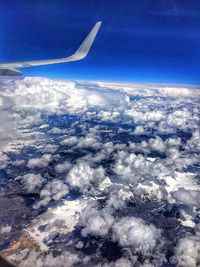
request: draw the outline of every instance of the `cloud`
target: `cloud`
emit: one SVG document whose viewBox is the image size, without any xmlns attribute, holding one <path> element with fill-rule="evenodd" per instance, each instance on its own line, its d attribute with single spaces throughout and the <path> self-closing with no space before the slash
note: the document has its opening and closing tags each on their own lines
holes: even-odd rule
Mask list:
<svg viewBox="0 0 200 267">
<path fill-rule="evenodd" d="M 157 138 L 150 138 L 149 142 L 150 148 L 151 150 L 161 152 L 165 152 L 166 150 L 166 149 L 165 145 L 163 141 L 160 137 L 155 137 Z"/>
<path fill-rule="evenodd" d="M 39 207 L 47 205 L 51 200 L 59 200 L 67 195 L 69 192 L 68 186 L 60 180 L 56 179 L 55 179 L 50 182 L 48 182 L 45 186 L 40 192 L 40 200 L 35 206 L 35 208 L 39 208 Z"/>
<path fill-rule="evenodd" d="M 191 234 L 183 238 L 179 239 L 178 243 L 175 249 L 175 254 L 172 259 L 172 262 L 178 266 L 189 267 L 187 266 L 194 267 L 198 266 L 200 255 L 200 232 L 197 228 L 195 235 L 191 235 Z"/>
<path fill-rule="evenodd" d="M 119 259 L 115 262 L 113 266 L 116 267 L 132 267 L 132 264 L 130 260 L 129 262 L 129 260 L 125 258 L 121 258 Z"/>
<path fill-rule="evenodd" d="M 164 85 L 154 85 L 131 83 L 121 83 L 97 82 L 98 85 L 103 88 L 110 88 L 117 91 L 120 91 L 128 93 L 129 95 L 150 96 L 155 96 L 155 97 L 159 96 L 164 97 L 162 96 L 181 97 L 187 97 L 196 98 L 200 97 L 200 93 L 198 88 L 192 88 L 182 87 L 177 85 L 176 87 L 172 86 Z"/>
<path fill-rule="evenodd" d="M 83 86 L 75 82 L 69 82 L 53 81 L 43 78 L 29 78 L 31 77 L 21 80 L 15 81 L 15 101 L 16 105 L 26 109 L 28 108 L 48 110 L 48 112 L 61 112 L 63 111 L 71 113 L 82 113 L 88 109 L 92 107 L 100 107 L 107 108 L 112 107 L 118 103 L 119 104 L 126 103 L 123 93 L 112 92 L 108 90 L 102 91 L 98 90 L 97 86 L 87 88 L 87 86 Z"/>
<path fill-rule="evenodd" d="M 70 136 L 61 141 L 61 144 L 64 145 L 74 146 L 75 145 L 78 143 L 78 138 L 75 136 Z"/>
<path fill-rule="evenodd" d="M 192 207 L 196 207 L 196 208 L 200 207 L 200 190 L 190 190 L 183 188 L 179 188 L 177 191 L 173 192 L 172 193 L 172 197 L 176 200 L 176 204 L 178 202 L 189 206 Z"/>
<path fill-rule="evenodd" d="M 192 134 L 191 138 L 187 141 L 186 148 L 191 151 L 194 152 L 195 152 L 199 153 L 200 151 L 200 132 L 197 128 L 197 130 L 195 130 Z"/>
<path fill-rule="evenodd" d="M 44 181 L 44 178 L 39 174 L 29 173 L 21 176 L 17 176 L 16 179 L 16 180 L 20 180 L 24 184 L 27 191 L 27 192 L 31 193 L 35 191 L 36 189 L 37 191 L 41 188 Z"/>
<path fill-rule="evenodd" d="M 114 184 L 113 183 L 112 189 L 109 193 L 109 197 L 106 202 L 106 206 L 110 211 L 111 213 L 116 211 L 117 210 L 122 210 L 125 208 L 126 208 L 127 203 L 133 196 L 133 192 L 130 191 L 130 188 L 124 186 L 119 184 L 118 185 Z"/>
<path fill-rule="evenodd" d="M 119 259 L 114 262 L 99 264 L 98 263 L 97 267 L 132 267 L 133 265 L 131 261 L 123 257 Z"/>
<path fill-rule="evenodd" d="M 142 219 L 133 217 L 124 217 L 118 221 L 113 225 L 112 230 L 112 237 L 113 241 L 117 241 L 121 247 L 128 247 L 126 246 L 133 248 L 135 254 L 140 253 L 145 256 L 147 256 L 151 257 L 153 254 L 154 249 L 156 248 L 161 238 L 161 231 L 151 224 L 149 225 L 145 223 Z"/>
<path fill-rule="evenodd" d="M 78 148 L 85 148 L 89 147 L 97 149 L 101 147 L 101 142 L 100 144 L 99 140 L 96 139 L 95 136 L 90 134 L 91 135 L 87 135 L 84 137 L 79 138 L 78 143 L 76 146 Z"/>
<path fill-rule="evenodd" d="M 80 257 L 76 254 L 66 251 L 62 252 L 62 254 L 60 255 L 54 256 L 53 253 L 50 253 L 46 255 L 40 254 L 38 252 L 34 251 L 32 251 L 25 257 L 20 262 L 20 263 L 19 267 L 25 267 L 31 265 L 31 266 L 44 267 L 53 267 L 57 266 L 62 267 L 72 267 L 76 265 L 77 264 L 85 263 L 87 262 L 87 258 Z"/>
<path fill-rule="evenodd" d="M 83 212 L 81 216 L 81 220 L 80 224 L 84 226 L 84 227 L 81 232 L 83 236 L 91 235 L 103 237 L 108 237 L 108 232 L 110 228 L 114 221 L 114 217 L 106 210 L 103 210 L 99 211 L 95 208 L 88 206 Z"/>
<path fill-rule="evenodd" d="M 48 166 L 50 161 L 52 160 L 52 156 L 50 154 L 46 154 L 44 155 L 40 158 L 35 158 L 29 159 L 27 166 L 28 167 L 31 169 L 34 168 L 43 168 Z"/>
<path fill-rule="evenodd" d="M 0 169 L 2 169 L 6 168 L 10 161 L 10 159 L 7 155 L 2 152 L 0 152 Z"/>
<path fill-rule="evenodd" d="M 10 141 L 14 140 L 18 137 L 17 126 L 16 121 L 15 123 L 15 118 L 12 112 L 13 107 L 13 103 L 12 99 L 6 96 L 4 96 L 0 94 L 0 126 L 1 124 L 0 131 L 0 149 L 3 149 Z"/>
<path fill-rule="evenodd" d="M 59 147 L 57 146 L 59 145 L 51 144 L 47 144 L 42 151 L 44 152 L 42 153 L 49 153 L 54 154 Z"/>
<path fill-rule="evenodd" d="M 72 164 L 68 161 L 66 161 L 62 163 L 56 165 L 55 168 L 56 173 L 60 173 L 58 174 L 62 173 L 66 173 L 72 166 Z"/>
<path fill-rule="evenodd" d="M 134 217 L 134 216 L 117 218 L 114 214 L 114 210 L 112 210 L 107 206 L 101 210 L 96 206 L 94 204 L 90 203 L 83 211 L 80 218 L 79 225 L 83 227 L 81 233 L 83 237 L 90 236 L 94 236 L 104 238 L 105 242 L 111 239 L 113 242 L 118 244 L 124 251 L 128 250 L 130 253 L 128 258 L 122 258 L 108 264 L 103 264 L 100 266 L 121 266 L 118 264 L 124 264 L 124 266 L 131 266 L 134 264 L 140 264 L 146 262 L 146 266 L 150 265 L 157 266 L 166 260 L 162 252 L 162 248 L 164 244 L 164 240 L 161 235 L 162 231 L 158 229 L 152 224 L 146 223 L 143 219 Z M 126 256 L 128 255 L 124 253 L 124 257 Z"/>
<path fill-rule="evenodd" d="M 139 125 L 137 126 L 136 127 L 133 133 L 133 134 L 138 135 L 140 135 L 145 134 L 145 130 L 143 126 Z"/>
<path fill-rule="evenodd" d="M 88 187 L 98 187 L 99 184 L 106 178 L 104 170 L 102 166 L 100 166 L 97 168 L 92 168 L 88 163 L 84 161 L 80 161 L 80 162 L 73 166 L 67 175 L 66 180 L 67 183 L 72 187 L 77 188 L 81 191 L 86 191 L 87 193 Z"/>
<path fill-rule="evenodd" d="M 171 168 L 167 166 L 164 165 L 165 161 L 158 159 L 152 161 L 151 158 L 149 158 L 140 154 L 137 155 L 133 153 L 129 153 L 128 151 L 119 151 L 115 156 L 115 162 L 114 166 L 113 171 L 117 174 L 124 180 L 130 183 L 135 184 L 142 181 L 141 179 L 145 180 L 147 179 L 154 180 L 157 178 L 169 175 L 171 174 Z"/>
</svg>

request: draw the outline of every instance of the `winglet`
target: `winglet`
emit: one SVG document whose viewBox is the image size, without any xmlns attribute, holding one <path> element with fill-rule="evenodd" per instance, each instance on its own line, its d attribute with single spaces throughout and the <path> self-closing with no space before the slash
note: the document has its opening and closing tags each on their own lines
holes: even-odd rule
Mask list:
<svg viewBox="0 0 200 267">
<path fill-rule="evenodd" d="M 92 29 L 83 42 L 77 50 L 73 55 L 76 59 L 77 60 L 83 59 L 83 58 L 87 56 L 96 36 L 102 23 L 101 21 L 100 21 L 96 23 Z"/>
</svg>

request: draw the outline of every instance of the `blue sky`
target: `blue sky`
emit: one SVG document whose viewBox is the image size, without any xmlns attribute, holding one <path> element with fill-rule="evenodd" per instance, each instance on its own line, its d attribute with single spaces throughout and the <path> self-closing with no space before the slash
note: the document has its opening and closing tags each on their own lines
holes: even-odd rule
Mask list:
<svg viewBox="0 0 200 267">
<path fill-rule="evenodd" d="M 130 0 L 108 0 L 104 1 L 82 0 L 46 0 L 42 1 L 32 0 L 0 0 L 0 62 L 53 58 L 66 56 L 75 51 L 96 21 L 102 20 L 103 24 L 88 57 L 82 61 L 65 64 L 28 68 L 23 69 L 24 75 L 33 76 L 43 76 L 52 78 L 98 80 L 148 82 L 200 84 L 200 1 L 187 0 L 156 0 L 152 1 L 142 0 L 138 1 Z"/>
</svg>

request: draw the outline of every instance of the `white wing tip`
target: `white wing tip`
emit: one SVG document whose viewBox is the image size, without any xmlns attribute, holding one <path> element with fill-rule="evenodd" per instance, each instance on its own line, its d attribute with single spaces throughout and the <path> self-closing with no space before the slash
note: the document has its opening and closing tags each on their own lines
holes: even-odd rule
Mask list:
<svg viewBox="0 0 200 267">
<path fill-rule="evenodd" d="M 86 57 L 89 52 L 92 45 L 98 32 L 100 27 L 102 23 L 102 21 L 100 21 L 96 23 L 91 30 L 80 46 L 77 50 L 74 55 L 73 54 L 75 60 L 80 60 Z"/>
<path fill-rule="evenodd" d="M 103 21 L 100 21 L 95 24 L 101 26 L 102 22 Z"/>
</svg>

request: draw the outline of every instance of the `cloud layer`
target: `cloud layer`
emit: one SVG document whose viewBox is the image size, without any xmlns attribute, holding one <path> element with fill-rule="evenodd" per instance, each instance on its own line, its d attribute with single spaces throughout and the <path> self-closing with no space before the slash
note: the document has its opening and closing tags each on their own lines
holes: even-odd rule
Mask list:
<svg viewBox="0 0 200 267">
<path fill-rule="evenodd" d="M 200 114 L 199 103 L 200 95 L 197 89 L 189 88 L 119 84 L 98 82 L 74 82 L 54 81 L 42 78 L 25 78 L 17 81 L 2 81 L 0 102 L 2 113 L 0 120 L 2 126 L 0 141 L 0 172 L 6 202 L 6 194 L 15 189 L 19 197 L 24 199 L 32 213 L 29 226 L 25 230 L 38 246 L 39 250 L 27 251 L 22 250 L 16 255 L 7 256 L 20 266 L 34 265 L 39 266 L 62 266 L 67 258 L 68 266 L 133 266 L 161 266 L 165 263 L 180 266 L 198 266 L 199 258 L 199 218 L 200 198 L 199 173 L 200 135 L 199 122 Z M 10 229 L 11 235 L 13 225 L 5 224 L 3 229 Z"/>
</svg>

